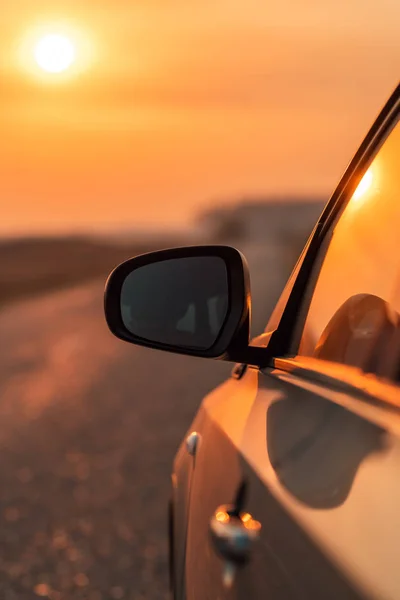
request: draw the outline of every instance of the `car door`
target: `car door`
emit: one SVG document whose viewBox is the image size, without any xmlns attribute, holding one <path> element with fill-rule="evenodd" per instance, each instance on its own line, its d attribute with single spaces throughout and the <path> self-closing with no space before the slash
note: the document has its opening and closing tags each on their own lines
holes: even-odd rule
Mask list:
<svg viewBox="0 0 400 600">
<path fill-rule="evenodd" d="M 266 369 L 244 368 L 239 377 L 231 379 L 206 398 L 193 425 L 200 437 L 192 479 L 186 550 L 185 582 L 187 600 L 238 598 L 324 598 L 393 600 L 400 597 L 400 578 L 397 565 L 397 542 L 400 536 L 400 485 L 398 481 L 400 462 L 400 266 L 397 240 L 400 229 L 400 162 L 399 87 L 387 104 L 354 159 L 317 226 L 304 255 L 267 328 L 265 350 L 270 356 Z M 233 503 L 241 493 L 241 507 L 262 525 L 259 540 L 249 549 L 247 561 L 233 565 L 210 544 L 209 523 L 224 505 Z"/>
<path fill-rule="evenodd" d="M 186 599 L 259 598 L 289 599 L 306 598 L 335 598 L 352 599 L 361 598 L 342 574 L 322 552 L 290 509 L 299 504 L 292 501 L 291 489 L 287 491 L 276 476 L 280 457 L 292 456 L 329 418 L 329 401 L 286 381 L 284 373 L 276 369 L 263 373 L 250 367 L 240 380 L 231 379 L 206 398 L 194 427 L 202 433 L 197 454 L 192 485 L 186 557 Z M 225 561 L 216 554 L 209 540 L 209 521 L 222 505 L 233 503 L 238 492 L 243 484 L 246 489 L 245 509 L 262 524 L 261 538 L 253 550 L 247 565 L 237 568 L 231 586 L 227 587 L 224 582 Z M 307 463 L 299 473 L 305 480 L 312 465 Z M 270 441 L 266 434 L 272 426 L 273 433 Z M 337 422 L 340 429 L 340 417 Z"/>
</svg>

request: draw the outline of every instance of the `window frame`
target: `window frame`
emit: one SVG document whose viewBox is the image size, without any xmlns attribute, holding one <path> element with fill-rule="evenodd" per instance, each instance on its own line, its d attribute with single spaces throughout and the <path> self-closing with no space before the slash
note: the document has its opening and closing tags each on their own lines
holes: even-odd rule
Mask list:
<svg viewBox="0 0 400 600">
<path fill-rule="evenodd" d="M 400 117 L 400 83 L 396 88 L 383 108 L 350 163 L 322 213 L 306 246 L 307 250 L 302 261 L 277 329 L 272 333 L 268 346 L 268 354 L 273 357 L 272 364 L 274 366 L 277 357 L 285 358 L 296 357 L 304 328 L 305 322 L 326 252 L 329 247 L 329 237 L 333 232 L 333 227 L 349 201 L 370 164 L 392 129 Z M 324 243 L 326 247 L 323 252 Z"/>
</svg>

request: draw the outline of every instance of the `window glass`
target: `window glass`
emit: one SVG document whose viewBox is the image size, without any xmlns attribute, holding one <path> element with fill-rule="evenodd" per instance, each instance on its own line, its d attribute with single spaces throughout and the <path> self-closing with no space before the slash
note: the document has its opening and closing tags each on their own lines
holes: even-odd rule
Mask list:
<svg viewBox="0 0 400 600">
<path fill-rule="evenodd" d="M 396 381 L 400 381 L 400 127 L 398 122 L 375 157 L 341 215 L 328 238 L 328 246 L 310 306 L 300 347 L 300 354 L 351 365 Z"/>
</svg>

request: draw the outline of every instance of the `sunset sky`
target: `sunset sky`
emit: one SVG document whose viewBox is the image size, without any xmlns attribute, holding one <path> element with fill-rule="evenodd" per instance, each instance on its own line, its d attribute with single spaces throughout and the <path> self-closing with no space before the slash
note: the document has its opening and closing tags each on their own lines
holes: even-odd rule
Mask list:
<svg viewBox="0 0 400 600">
<path fill-rule="evenodd" d="M 270 2 L 266 0 L 0 0 L 0 160 L 1 234 L 54 232 L 184 224 L 204 206 L 250 196 L 291 195 L 327 198 L 374 117 L 398 81 L 400 70 L 400 4 L 398 0 L 285 0 Z M 41 72 L 34 60 L 34 45 L 44 33 L 66 32 L 76 44 L 76 62 L 68 72 L 52 75 Z"/>
</svg>

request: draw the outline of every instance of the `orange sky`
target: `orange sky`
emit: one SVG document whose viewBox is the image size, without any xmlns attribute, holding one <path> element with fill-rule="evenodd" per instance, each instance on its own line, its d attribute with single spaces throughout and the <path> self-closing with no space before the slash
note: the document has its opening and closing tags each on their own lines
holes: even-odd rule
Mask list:
<svg viewBox="0 0 400 600">
<path fill-rule="evenodd" d="M 183 223 L 204 204 L 235 199 L 243 195 L 295 194 L 327 197 L 380 107 L 395 86 L 400 72 L 399 0 L 299 0 L 272 2 L 265 0 L 51 0 L 0 0 L 0 163 L 1 233 L 56 231 Z M 36 32 L 52 23 L 64 25 L 80 36 L 84 47 L 77 61 L 79 72 L 68 77 L 41 77 L 32 69 L 29 41 Z"/>
</svg>

